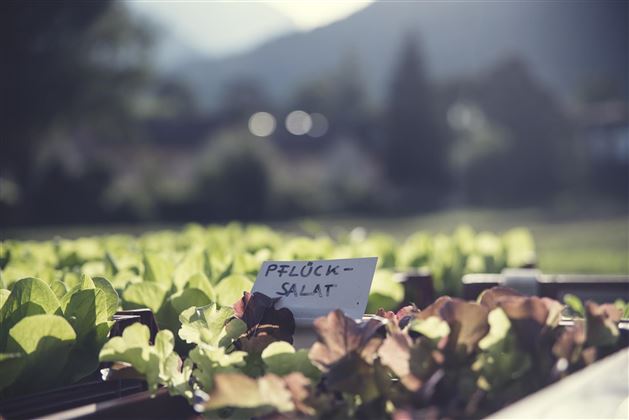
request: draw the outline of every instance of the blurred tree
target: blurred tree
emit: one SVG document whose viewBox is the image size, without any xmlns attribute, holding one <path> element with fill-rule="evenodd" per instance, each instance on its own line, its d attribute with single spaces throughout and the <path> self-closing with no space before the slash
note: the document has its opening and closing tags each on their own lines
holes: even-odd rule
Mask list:
<svg viewBox="0 0 629 420">
<path fill-rule="evenodd" d="M 245 220 L 259 219 L 266 216 L 266 210 L 269 203 L 271 183 L 270 173 L 272 146 L 263 142 L 252 142 L 252 136 L 247 131 L 237 128 L 235 129 L 226 129 L 210 142 L 205 152 L 200 154 L 200 162 L 199 172 L 195 183 L 196 188 L 190 204 L 198 213 L 193 217 L 197 220 L 230 220 L 234 219 Z"/>
<path fill-rule="evenodd" d="M 150 34 L 145 28 L 132 23 L 122 6 L 107 0 L 83 2 L 71 0 L 7 0 L 0 6 L 3 64 L 0 68 L 1 91 L 2 139 L 0 158 L 2 176 L 14 179 L 20 187 L 27 188 L 39 146 L 51 129 L 69 131 L 79 125 L 90 125 L 99 130 L 115 130 L 132 116 L 132 95 L 144 77 L 144 51 L 150 40 Z"/>
<path fill-rule="evenodd" d="M 260 111 L 268 111 L 271 104 L 267 94 L 262 85 L 254 79 L 243 78 L 237 79 L 227 84 L 222 91 L 220 102 L 222 106 L 222 119 L 228 122 L 244 118 L 248 118 L 252 113 Z"/>
<path fill-rule="evenodd" d="M 498 125 L 509 139 L 509 146 L 476 162 L 470 173 L 471 198 L 478 198 L 488 203 L 539 204 L 541 200 L 547 199 L 560 188 L 564 179 L 571 177 L 571 172 L 577 170 L 574 151 L 573 130 L 571 124 L 552 94 L 535 79 L 524 62 L 516 58 L 511 58 L 499 64 L 480 79 L 475 88 L 474 99 L 479 105 L 489 120 Z"/>
<path fill-rule="evenodd" d="M 444 124 L 436 113 L 434 99 L 430 84 L 427 80 L 416 36 L 410 33 L 404 40 L 394 72 L 390 89 L 388 107 L 385 118 L 386 143 L 385 164 L 389 179 L 394 185 L 415 192 L 426 193 L 433 197 L 444 196 L 444 189 L 448 184 L 449 173 L 448 164 L 449 138 Z"/>
<path fill-rule="evenodd" d="M 361 73 L 361 60 L 354 50 L 349 50 L 334 71 L 320 79 L 303 85 L 296 93 L 291 109 L 302 109 L 311 113 L 315 112 L 323 114 L 326 118 L 329 125 L 326 138 L 331 141 L 340 136 L 360 140 L 365 146 L 370 146 L 374 132 L 374 119 L 370 109 Z M 321 146 L 328 143 L 324 138 L 314 142 L 314 146 Z"/>
<path fill-rule="evenodd" d="M 42 182 L 41 174 L 36 176 L 35 164 L 38 160 L 42 144 L 55 135 L 77 144 L 96 139 L 128 139 L 135 121 L 134 110 L 137 106 L 135 94 L 142 87 L 147 74 L 146 61 L 146 49 L 150 44 L 151 34 L 147 28 L 132 21 L 123 5 L 109 0 L 78 1 L 70 0 L 7 0 L 0 5 L 3 63 L 0 69 L 1 98 L 0 103 L 2 141 L 0 147 L 0 178 L 11 179 L 18 187 L 20 200 L 14 204 L 11 213 L 25 217 L 20 208 L 27 210 L 36 206 L 38 200 L 37 195 L 47 188 Z M 78 187 L 73 191 L 87 194 L 72 201 L 73 205 L 87 201 L 98 201 L 97 192 L 88 188 Z M 54 177 L 56 181 L 61 181 L 64 177 Z"/>
<path fill-rule="evenodd" d="M 200 114 L 194 97 L 187 86 L 176 79 L 172 78 L 162 78 L 154 82 L 138 100 L 137 110 L 141 117 L 152 119 L 176 119 L 184 116 L 188 117 Z"/>
<path fill-rule="evenodd" d="M 29 205 L 23 210 L 28 214 L 24 215 L 29 222 L 35 224 L 45 223 L 50 224 L 64 224 L 93 223 L 102 221 L 103 217 L 102 203 L 99 199 L 111 180 L 112 174 L 106 166 L 101 163 L 94 162 L 87 167 L 80 176 L 72 175 L 58 160 L 50 164 L 32 183 Z M 45 209 L 45 218 L 41 216 L 42 209 Z"/>
</svg>

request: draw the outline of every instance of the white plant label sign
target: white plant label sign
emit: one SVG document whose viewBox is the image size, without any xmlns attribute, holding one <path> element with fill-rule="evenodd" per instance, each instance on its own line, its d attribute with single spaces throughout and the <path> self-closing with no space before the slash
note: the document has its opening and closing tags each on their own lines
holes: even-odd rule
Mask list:
<svg viewBox="0 0 629 420">
<path fill-rule="evenodd" d="M 300 261 L 264 261 L 251 292 L 260 292 L 272 298 L 281 298 L 275 306 L 289 308 L 294 314 L 297 324 L 301 325 L 311 323 L 315 318 L 326 315 L 336 309 L 340 309 L 348 316 L 355 319 L 361 319 L 366 308 L 369 292 L 375 271 L 377 261 L 377 257 L 364 258 Z"/>
</svg>

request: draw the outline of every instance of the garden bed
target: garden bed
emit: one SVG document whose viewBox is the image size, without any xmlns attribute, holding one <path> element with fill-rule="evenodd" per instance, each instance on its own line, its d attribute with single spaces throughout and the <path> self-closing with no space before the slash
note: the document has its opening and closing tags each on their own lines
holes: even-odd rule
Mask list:
<svg viewBox="0 0 629 420">
<path fill-rule="evenodd" d="M 0 257 L 0 319 L 0 368 L 0 413 L 9 419 L 57 413 L 62 416 L 125 417 L 147 416 L 190 417 L 200 413 L 211 416 L 242 417 L 276 414 L 291 417 L 396 417 L 400 415 L 481 418 L 614 352 L 627 344 L 626 325 L 620 321 L 625 306 L 586 304 L 570 298 L 571 320 L 560 317 L 564 305 L 554 300 L 525 296 L 504 288 L 493 288 L 475 302 L 442 296 L 445 292 L 460 293 L 465 290 L 459 279 L 465 273 L 530 265 L 533 247 L 527 231 L 518 230 L 501 236 L 459 229 L 451 236 L 416 233 L 400 244 L 385 235 L 351 234 L 334 239 L 329 237 L 287 237 L 262 227 L 229 226 L 224 228 L 191 226 L 182 232 L 159 232 L 136 238 L 114 236 L 47 243 L 8 243 Z M 276 309 L 276 298 L 247 293 L 262 261 L 353 257 L 378 254 L 379 260 L 366 311 L 376 314 L 358 323 L 336 310 L 314 321 L 312 328 L 298 326 L 288 308 Z M 104 383 L 93 376 L 99 366 L 113 365 Z M 23 278 L 25 273 L 42 278 Z"/>
</svg>

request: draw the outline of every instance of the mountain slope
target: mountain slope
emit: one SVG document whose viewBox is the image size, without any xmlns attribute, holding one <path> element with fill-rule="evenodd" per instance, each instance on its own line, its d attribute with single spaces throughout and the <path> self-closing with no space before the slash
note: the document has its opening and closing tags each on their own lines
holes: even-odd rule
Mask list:
<svg viewBox="0 0 629 420">
<path fill-rule="evenodd" d="M 196 60 L 181 64 L 178 72 L 193 88 L 205 106 L 216 107 L 218 96 L 226 81 L 242 78 L 256 79 L 275 99 L 286 99 L 301 83 L 322 78 L 335 69 L 349 51 L 361 62 L 361 74 L 370 95 L 378 103 L 386 94 L 391 68 L 395 63 L 402 37 L 409 32 L 417 32 L 420 36 L 428 69 L 432 78 L 441 81 L 456 77 L 470 77 L 506 57 L 517 55 L 526 60 L 536 75 L 551 88 L 565 97 L 573 95 L 587 82 L 599 78 L 613 79 L 621 89 L 627 90 L 629 39 L 627 24 L 628 2 L 587 2 L 560 1 L 542 2 L 397 2 L 379 1 L 343 20 L 310 32 L 287 35 L 268 42 L 249 52 L 219 60 L 211 59 Z"/>
<path fill-rule="evenodd" d="M 156 62 L 159 68 L 169 67 L 183 58 L 198 60 L 204 57 L 219 59 L 236 51 L 240 53 L 247 51 L 265 41 L 281 35 L 296 32 L 298 27 L 291 19 L 274 8 L 261 3 L 223 2 L 204 2 L 194 1 L 177 3 L 153 1 L 154 2 L 128 2 L 124 3 L 133 16 L 148 21 L 157 27 Z"/>
</svg>

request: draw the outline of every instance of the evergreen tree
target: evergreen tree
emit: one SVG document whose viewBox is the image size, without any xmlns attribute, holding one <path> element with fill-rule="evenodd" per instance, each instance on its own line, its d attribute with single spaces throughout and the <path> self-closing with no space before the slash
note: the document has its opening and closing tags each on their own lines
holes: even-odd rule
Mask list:
<svg viewBox="0 0 629 420">
<path fill-rule="evenodd" d="M 404 39 L 397 64 L 394 70 L 385 125 L 386 132 L 385 165 L 389 180 L 395 186 L 410 190 L 441 195 L 448 182 L 448 141 L 447 132 L 437 113 L 431 87 L 427 80 L 416 36 L 410 35 Z"/>
</svg>

